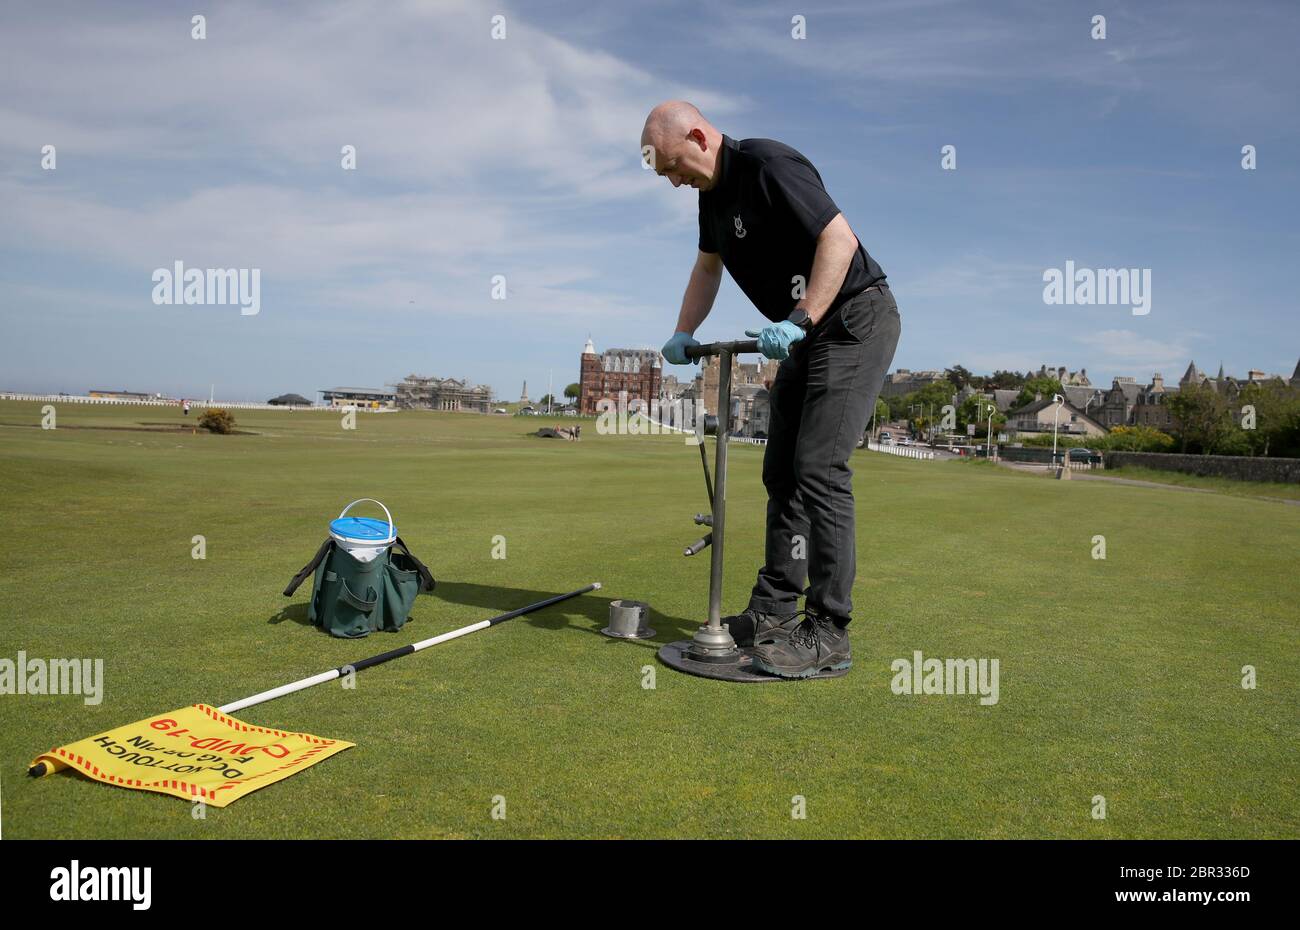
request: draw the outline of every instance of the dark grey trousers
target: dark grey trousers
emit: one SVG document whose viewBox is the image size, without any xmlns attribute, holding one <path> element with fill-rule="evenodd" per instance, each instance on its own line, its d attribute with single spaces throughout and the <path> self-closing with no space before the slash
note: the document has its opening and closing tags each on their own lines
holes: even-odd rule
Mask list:
<svg viewBox="0 0 1300 930">
<path fill-rule="evenodd" d="M 765 613 L 792 613 L 808 579 L 806 606 L 845 625 L 852 612 L 851 591 L 856 572 L 855 513 L 849 458 L 864 434 L 900 337 L 901 325 L 896 303 L 888 288 L 872 287 L 845 303 L 836 314 L 795 345 L 780 366 L 770 393 L 770 425 L 762 476 L 768 495 L 765 563 L 751 594 L 750 606 Z"/>
</svg>

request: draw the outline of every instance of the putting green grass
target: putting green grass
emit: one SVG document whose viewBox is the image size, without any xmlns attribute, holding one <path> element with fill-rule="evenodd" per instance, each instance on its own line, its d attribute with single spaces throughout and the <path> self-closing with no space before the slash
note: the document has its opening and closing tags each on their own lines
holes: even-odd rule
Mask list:
<svg viewBox="0 0 1300 930">
<path fill-rule="evenodd" d="M 1300 508 L 1241 497 L 1092 482 L 1049 481 L 1000 469 L 855 453 L 859 560 L 851 674 L 840 680 L 737 686 L 679 675 L 655 663 L 656 645 L 689 636 L 705 616 L 708 560 L 680 555 L 698 532 L 690 517 L 707 506 L 696 453 L 675 436 L 600 436 L 589 420 L 581 444 L 532 438 L 527 432 L 557 421 L 427 413 L 361 414 L 354 432 L 328 412 L 235 411 L 243 436 L 124 430 L 141 423 L 184 422 L 176 409 L 58 405 L 58 430 L 40 430 L 40 404 L 0 402 L 2 656 L 103 658 L 105 700 L 90 707 L 78 696 L 0 696 L 0 787 L 5 837 L 1294 837 L 1300 834 L 1297 733 L 1300 686 Z M 215 705 L 597 581 L 603 591 L 359 674 L 354 691 L 329 683 L 240 713 L 247 722 L 351 740 L 357 747 L 196 820 L 183 800 L 102 785 L 68 773 L 34 781 L 23 776 L 30 759 L 51 747 L 198 701 Z M 324 537 L 327 520 L 354 497 L 378 497 L 391 507 L 403 536 L 440 579 L 400 633 L 337 641 L 305 624 L 306 587 L 291 601 L 279 593 Z M 761 449 L 737 445 L 731 451 L 725 607 L 741 609 L 762 554 Z M 1000 702 L 986 707 L 971 695 L 896 696 L 889 664 L 918 650 L 927 657 L 999 659 Z M 612 597 L 648 601 L 658 642 L 620 642 L 600 636 Z M 207 559 L 191 559 L 192 536 L 206 537 Z M 1242 666 L 1257 668 L 1258 688 L 1242 689 Z M 807 819 L 792 819 L 792 797 L 805 798 Z M 506 819 L 492 819 L 493 797 L 505 797 Z M 1106 819 L 1092 818 L 1095 795 L 1106 798 Z M 1092 558 L 1095 535 L 1105 536 L 1106 559 Z M 505 537 L 506 559 L 492 558 L 496 536 Z"/>
</svg>

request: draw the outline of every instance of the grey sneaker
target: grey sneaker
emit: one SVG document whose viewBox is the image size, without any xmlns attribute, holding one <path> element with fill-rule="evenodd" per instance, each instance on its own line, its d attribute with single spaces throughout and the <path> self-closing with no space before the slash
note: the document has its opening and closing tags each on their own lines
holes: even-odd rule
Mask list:
<svg viewBox="0 0 1300 930">
<path fill-rule="evenodd" d="M 804 620 L 779 642 L 757 645 L 753 652 L 753 667 L 766 673 L 786 678 L 809 678 L 826 671 L 847 669 L 851 667 L 851 655 L 848 632 L 827 618 L 808 612 Z"/>
<path fill-rule="evenodd" d="M 775 644 L 783 640 L 789 635 L 795 624 L 790 622 L 800 613 L 780 614 L 770 614 L 762 612 L 752 607 L 748 607 L 738 615 L 722 618 L 722 625 L 728 628 L 738 647 L 747 648 L 762 644 Z"/>
</svg>

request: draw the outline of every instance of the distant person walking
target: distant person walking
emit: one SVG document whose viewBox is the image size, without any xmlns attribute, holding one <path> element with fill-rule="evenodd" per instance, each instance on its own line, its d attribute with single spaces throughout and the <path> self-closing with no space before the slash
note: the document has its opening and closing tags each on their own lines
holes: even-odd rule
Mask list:
<svg viewBox="0 0 1300 930">
<path fill-rule="evenodd" d="M 183 399 L 182 403 L 183 411 L 184 416 L 188 416 L 190 409 L 190 405 L 187 399 Z"/>
</svg>

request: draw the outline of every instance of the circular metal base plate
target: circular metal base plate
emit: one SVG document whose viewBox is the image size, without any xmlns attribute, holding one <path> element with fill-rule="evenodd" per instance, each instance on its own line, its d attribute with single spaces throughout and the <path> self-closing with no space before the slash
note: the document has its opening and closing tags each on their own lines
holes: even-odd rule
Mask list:
<svg viewBox="0 0 1300 930">
<path fill-rule="evenodd" d="M 843 677 L 850 669 L 823 672 L 805 679 L 788 679 L 768 674 L 752 667 L 751 650 L 743 648 L 738 649 L 736 661 L 727 663 L 698 661 L 690 655 L 691 640 L 682 640 L 662 646 L 658 653 L 659 659 L 671 668 L 699 677 L 741 683 L 763 683 Z"/>
<path fill-rule="evenodd" d="M 647 627 L 641 628 L 637 633 L 625 633 L 612 630 L 609 626 L 599 631 L 605 635 L 614 638 L 636 640 L 653 638 L 656 634 L 655 630 Z"/>
</svg>

